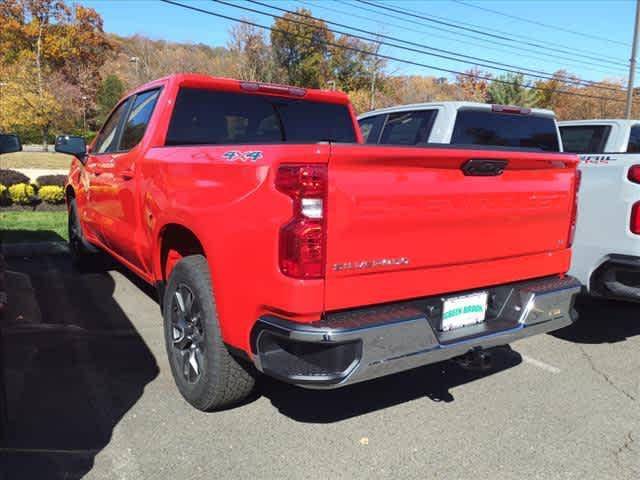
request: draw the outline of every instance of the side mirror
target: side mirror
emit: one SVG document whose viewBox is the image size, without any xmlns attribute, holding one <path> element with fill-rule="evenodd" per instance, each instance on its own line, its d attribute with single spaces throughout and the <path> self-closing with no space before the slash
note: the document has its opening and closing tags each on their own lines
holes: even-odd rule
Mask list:
<svg viewBox="0 0 640 480">
<path fill-rule="evenodd" d="M 22 146 L 20 141 L 17 135 L 7 134 L 0 134 L 0 154 L 18 152 L 22 150 Z"/>
<path fill-rule="evenodd" d="M 87 154 L 87 146 L 84 138 L 80 136 L 61 135 L 56 138 L 55 145 L 55 152 L 72 155 L 78 158 L 83 164 L 86 160 Z"/>
</svg>

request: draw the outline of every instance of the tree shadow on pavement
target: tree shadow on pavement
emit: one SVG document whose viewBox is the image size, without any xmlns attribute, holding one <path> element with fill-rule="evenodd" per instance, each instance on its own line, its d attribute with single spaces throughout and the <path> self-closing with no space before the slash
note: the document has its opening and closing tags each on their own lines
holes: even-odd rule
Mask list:
<svg viewBox="0 0 640 480">
<path fill-rule="evenodd" d="M 579 315 L 578 321 L 568 327 L 551 333 L 553 337 L 576 343 L 591 344 L 612 343 L 624 341 L 629 338 L 640 334 L 640 305 L 634 303 L 602 299 L 586 296 L 579 296 L 576 302 L 576 309 Z"/>
<path fill-rule="evenodd" d="M 308 390 L 264 378 L 262 379 L 261 392 L 280 412 L 297 421 L 311 423 L 331 423 L 383 409 L 423 397 L 427 397 L 435 402 L 453 402 L 454 398 L 450 391 L 453 388 L 511 368 L 523 362 L 521 356 L 508 346 L 494 350 L 492 369 L 483 371 L 465 370 L 455 362 L 451 361 L 430 365 L 394 375 L 334 390 Z"/>
<path fill-rule="evenodd" d="M 9 309 L 0 325 L 2 370 L 6 400 L 6 417 L 1 439 L 0 462 L 8 479 L 80 478 L 92 469 L 95 455 L 110 442 L 113 430 L 123 416 L 140 398 L 146 385 L 156 377 L 159 371 L 154 356 L 113 297 L 115 283 L 109 275 L 102 273 L 80 275 L 71 270 L 67 256 L 52 256 L 33 259 L 8 260 L 9 268 L 17 272 L 8 274 Z"/>
</svg>

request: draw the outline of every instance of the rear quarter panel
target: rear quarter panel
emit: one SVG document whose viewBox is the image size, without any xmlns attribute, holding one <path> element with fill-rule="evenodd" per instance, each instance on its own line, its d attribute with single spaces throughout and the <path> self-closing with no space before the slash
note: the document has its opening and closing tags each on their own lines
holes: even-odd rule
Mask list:
<svg viewBox="0 0 640 480">
<path fill-rule="evenodd" d="M 249 333 L 257 318 L 267 312 L 298 321 L 318 320 L 323 310 L 324 280 L 303 281 L 291 279 L 281 274 L 278 263 L 278 229 L 292 217 L 292 205 L 290 199 L 275 189 L 274 176 L 279 163 L 326 163 L 329 156 L 329 145 L 272 145 L 264 146 L 164 147 L 151 149 L 141 163 L 140 186 L 143 214 L 150 247 L 145 261 L 159 281 L 163 276 L 159 260 L 159 241 L 163 228 L 171 224 L 177 224 L 189 229 L 198 237 L 205 251 L 211 273 L 214 292 L 224 340 L 233 346 L 249 351 Z M 260 152 L 260 159 L 247 159 L 247 152 Z"/>
</svg>

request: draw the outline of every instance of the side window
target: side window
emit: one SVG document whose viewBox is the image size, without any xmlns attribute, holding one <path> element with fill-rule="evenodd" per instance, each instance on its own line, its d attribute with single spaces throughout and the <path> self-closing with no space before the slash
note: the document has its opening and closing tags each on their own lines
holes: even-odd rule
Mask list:
<svg viewBox="0 0 640 480">
<path fill-rule="evenodd" d="M 127 99 L 114 111 L 104 125 L 97 138 L 95 144 L 93 151 L 94 154 L 100 154 L 115 151 L 117 146 L 117 135 L 121 121 L 128 108 L 131 99 Z"/>
<path fill-rule="evenodd" d="M 160 90 L 157 89 L 137 94 L 124 127 L 120 144 L 119 151 L 128 151 L 137 145 L 143 137 L 156 103 L 159 96 Z"/>
<path fill-rule="evenodd" d="M 437 112 L 437 110 L 421 110 L 423 111 L 402 112 L 391 114 L 389 116 L 379 143 L 383 144 L 400 145 L 406 145 L 427 144 Z"/>
<path fill-rule="evenodd" d="M 629 140 L 627 150 L 628 153 L 640 153 L 640 125 L 635 125 L 631 127 Z"/>
<path fill-rule="evenodd" d="M 369 117 L 359 120 L 360 128 L 363 136 L 364 142 L 368 144 L 377 144 L 379 139 L 381 129 L 383 125 L 386 115 L 379 115 L 375 116 Z"/>
</svg>

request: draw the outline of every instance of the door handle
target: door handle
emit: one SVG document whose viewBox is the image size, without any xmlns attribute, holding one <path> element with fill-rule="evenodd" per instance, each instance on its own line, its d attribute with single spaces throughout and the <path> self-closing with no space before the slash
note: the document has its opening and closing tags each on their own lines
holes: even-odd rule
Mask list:
<svg viewBox="0 0 640 480">
<path fill-rule="evenodd" d="M 121 178 L 126 181 L 133 179 L 134 175 L 134 171 L 131 169 L 124 169 L 120 174 Z"/>
</svg>

